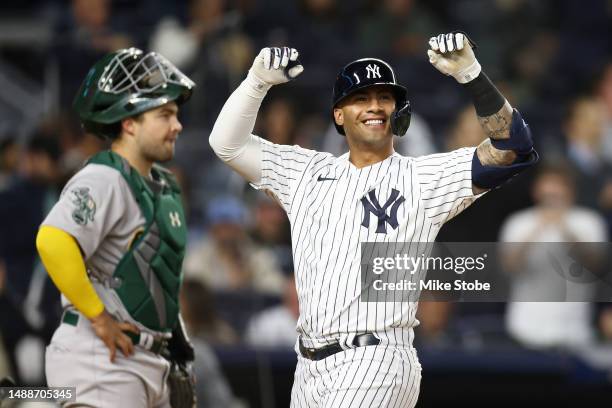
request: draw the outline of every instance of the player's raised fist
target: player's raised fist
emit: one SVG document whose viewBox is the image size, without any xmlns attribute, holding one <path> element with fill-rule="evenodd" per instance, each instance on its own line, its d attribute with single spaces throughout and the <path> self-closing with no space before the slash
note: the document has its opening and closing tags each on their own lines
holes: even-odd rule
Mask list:
<svg viewBox="0 0 612 408">
<path fill-rule="evenodd" d="M 256 58 L 249 72 L 249 74 L 254 76 L 258 81 L 268 85 L 274 85 L 287 82 L 295 78 L 303 72 L 304 68 L 298 60 L 299 53 L 296 49 L 287 47 L 268 47 L 262 49 Z"/>
<path fill-rule="evenodd" d="M 460 83 L 465 83 L 469 82 L 478 76 L 481 71 L 481 67 L 477 60 L 473 51 L 475 44 L 463 32 L 453 32 L 455 33 L 441 34 L 435 37 L 431 37 L 429 41 L 429 48 L 427 52 L 431 64 L 442 73 L 446 75 L 452 76 Z"/>
</svg>

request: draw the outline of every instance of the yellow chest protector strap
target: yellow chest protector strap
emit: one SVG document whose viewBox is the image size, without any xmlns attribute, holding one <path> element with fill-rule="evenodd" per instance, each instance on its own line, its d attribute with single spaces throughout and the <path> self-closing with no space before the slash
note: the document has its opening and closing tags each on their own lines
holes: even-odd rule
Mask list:
<svg viewBox="0 0 612 408">
<path fill-rule="evenodd" d="M 88 318 L 96 317 L 104 311 L 104 306 L 87 275 L 85 264 L 79 247 L 76 241 L 71 235 L 60 229 L 49 226 L 42 226 L 37 234 L 36 246 L 41 259 L 49 275 L 56 286 L 76 308 Z"/>
</svg>

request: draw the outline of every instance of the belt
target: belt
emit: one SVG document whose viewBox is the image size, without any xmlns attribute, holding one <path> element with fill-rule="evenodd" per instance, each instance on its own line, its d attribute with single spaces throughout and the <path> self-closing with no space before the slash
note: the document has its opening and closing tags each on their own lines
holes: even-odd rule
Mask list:
<svg viewBox="0 0 612 408">
<path fill-rule="evenodd" d="M 144 349 L 152 352 L 155 354 L 160 354 L 167 350 L 168 343 L 167 339 L 157 338 L 148 333 L 135 333 L 128 331 L 122 332 L 127 335 L 131 339 L 133 344 Z M 73 326 L 77 326 L 80 316 L 78 313 L 68 310 L 63 313 L 62 322 Z"/>
<path fill-rule="evenodd" d="M 304 346 L 301 337 L 299 340 L 299 351 L 304 358 L 317 361 L 324 359 L 334 354 L 344 351 L 341 345 L 337 342 L 320 348 L 308 348 Z M 367 333 L 355 336 L 352 342 L 352 346 L 356 347 L 360 347 L 372 345 L 379 345 L 382 341 L 372 333 Z"/>
</svg>

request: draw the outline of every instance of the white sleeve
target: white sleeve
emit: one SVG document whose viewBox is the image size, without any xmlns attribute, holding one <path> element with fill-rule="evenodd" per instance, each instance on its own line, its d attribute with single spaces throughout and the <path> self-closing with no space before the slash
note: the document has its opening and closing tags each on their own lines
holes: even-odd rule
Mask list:
<svg viewBox="0 0 612 408">
<path fill-rule="evenodd" d="M 287 213 L 289 213 L 294 192 L 308 165 L 317 152 L 299 147 L 274 144 L 251 134 L 254 126 L 258 111 L 268 89 L 259 87 L 248 77 L 232 94 L 225 104 L 215 123 L 209 139 L 210 144 L 217 156 L 249 181 L 254 188 L 273 193 L 274 198 L 281 204 Z"/>
<path fill-rule="evenodd" d="M 445 223 L 461 212 L 483 194 L 474 195 L 472 181 L 472 160 L 476 147 L 468 147 L 445 153 L 423 156 L 415 159 L 416 169 L 421 191 L 421 197 L 427 217 L 431 219 L 433 223 Z"/>
<path fill-rule="evenodd" d="M 249 181 L 257 183 L 261 180 L 261 138 L 251 134 L 253 130 L 260 105 L 267 92 L 266 88 L 259 88 L 247 77 L 228 99 L 222 109 L 215 123 L 209 138 L 209 143 L 217 156 Z"/>
</svg>

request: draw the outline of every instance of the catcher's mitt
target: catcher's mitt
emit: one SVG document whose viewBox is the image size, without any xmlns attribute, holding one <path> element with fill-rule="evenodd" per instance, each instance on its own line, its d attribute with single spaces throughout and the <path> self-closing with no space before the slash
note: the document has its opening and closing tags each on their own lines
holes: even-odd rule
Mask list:
<svg viewBox="0 0 612 408">
<path fill-rule="evenodd" d="M 192 372 L 190 365 L 181 364 L 177 362 L 171 362 L 170 372 L 168 376 L 168 384 L 170 391 L 170 404 L 172 408 L 191 408 L 196 407 L 195 378 Z"/>
</svg>

